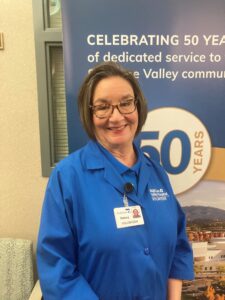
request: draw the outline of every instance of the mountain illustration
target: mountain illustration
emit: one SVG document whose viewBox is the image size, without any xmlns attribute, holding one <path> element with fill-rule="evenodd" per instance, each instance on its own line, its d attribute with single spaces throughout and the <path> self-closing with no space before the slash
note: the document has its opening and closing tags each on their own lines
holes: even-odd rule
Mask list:
<svg viewBox="0 0 225 300">
<path fill-rule="evenodd" d="M 225 210 L 207 206 L 185 206 L 183 207 L 182 207 L 184 212 L 185 212 L 187 220 L 192 222 L 193 221 L 198 220 L 202 220 L 221 221 L 225 221 Z"/>
</svg>

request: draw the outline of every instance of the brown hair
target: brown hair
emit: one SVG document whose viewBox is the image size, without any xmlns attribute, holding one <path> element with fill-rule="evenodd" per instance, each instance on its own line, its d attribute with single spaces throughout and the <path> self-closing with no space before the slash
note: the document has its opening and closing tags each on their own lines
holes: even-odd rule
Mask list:
<svg viewBox="0 0 225 300">
<path fill-rule="evenodd" d="M 133 89 L 135 98 L 137 101 L 138 121 L 138 125 L 136 135 L 140 132 L 144 124 L 147 117 L 147 103 L 145 98 L 141 90 L 138 82 L 131 71 L 125 69 L 118 64 L 113 62 L 103 62 L 92 69 L 85 79 L 80 89 L 78 97 L 78 107 L 80 115 L 81 120 L 86 131 L 88 135 L 91 139 L 95 139 L 95 136 L 93 122 L 93 116 L 90 107 L 92 103 L 94 91 L 96 86 L 102 79 L 111 77 L 118 76 L 128 81 L 131 85 Z"/>
</svg>

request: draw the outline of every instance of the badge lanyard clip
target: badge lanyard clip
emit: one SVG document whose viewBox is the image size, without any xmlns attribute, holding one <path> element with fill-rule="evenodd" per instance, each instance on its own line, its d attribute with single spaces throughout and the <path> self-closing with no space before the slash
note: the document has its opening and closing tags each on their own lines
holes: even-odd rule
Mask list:
<svg viewBox="0 0 225 300">
<path fill-rule="evenodd" d="M 132 183 L 128 182 L 126 184 L 125 182 L 124 188 L 124 192 L 123 199 L 124 207 L 128 207 L 129 206 L 128 199 L 126 195 L 126 192 L 129 193 L 133 191 L 134 189 L 134 187 Z"/>
<path fill-rule="evenodd" d="M 129 206 L 128 199 L 125 193 L 124 192 L 123 199 L 124 207 L 128 207 Z"/>
</svg>

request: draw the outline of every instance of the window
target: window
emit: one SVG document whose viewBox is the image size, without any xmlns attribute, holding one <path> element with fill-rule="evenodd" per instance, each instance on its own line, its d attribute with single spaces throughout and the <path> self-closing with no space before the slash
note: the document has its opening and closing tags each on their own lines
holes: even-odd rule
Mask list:
<svg viewBox="0 0 225 300">
<path fill-rule="evenodd" d="M 48 14 L 47 23 L 50 28 L 62 28 L 61 11 L 61 1 L 59 0 L 49 0 L 48 3 Z"/>
<path fill-rule="evenodd" d="M 33 0 L 33 9 L 35 36 L 36 62 L 38 95 L 39 115 L 41 146 L 42 170 L 42 176 L 49 176 L 52 169 L 58 161 L 68 155 L 67 122 L 66 109 L 65 90 L 63 66 L 62 30 L 61 11 L 61 5 L 60 0 Z"/>
</svg>

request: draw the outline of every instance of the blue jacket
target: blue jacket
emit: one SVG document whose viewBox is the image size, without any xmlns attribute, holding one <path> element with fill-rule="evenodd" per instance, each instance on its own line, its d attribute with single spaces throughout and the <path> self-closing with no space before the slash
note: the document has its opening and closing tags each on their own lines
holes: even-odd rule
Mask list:
<svg viewBox="0 0 225 300">
<path fill-rule="evenodd" d="M 138 194 L 133 192 L 128 195 L 129 205 L 141 205 L 145 225 L 117 229 L 113 211 L 114 207 L 123 207 L 124 183 L 121 177 L 110 164 L 104 156 L 95 142 L 91 141 L 83 148 L 70 155 L 56 166 L 49 180 L 44 201 L 39 234 L 37 252 L 38 271 L 43 295 L 45 300 L 166 300 L 168 278 L 187 279 L 193 279 L 193 260 L 192 251 L 186 236 L 185 227 L 185 217 L 173 193 L 167 176 L 162 167 L 142 154 L 138 186 Z"/>
</svg>

